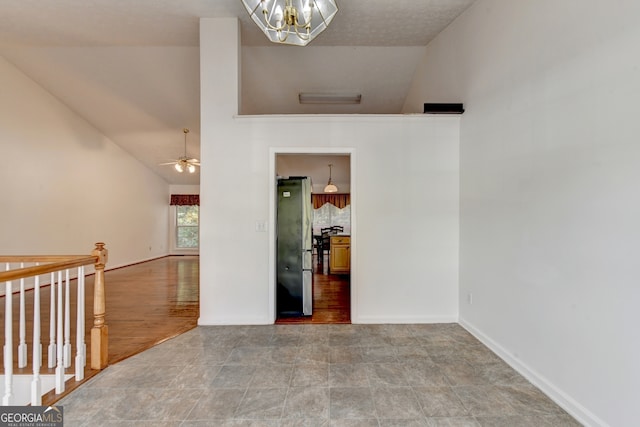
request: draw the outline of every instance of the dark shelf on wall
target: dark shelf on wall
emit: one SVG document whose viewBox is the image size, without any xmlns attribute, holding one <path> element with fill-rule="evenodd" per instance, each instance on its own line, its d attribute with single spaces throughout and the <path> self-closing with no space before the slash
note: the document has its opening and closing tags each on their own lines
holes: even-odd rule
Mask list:
<svg viewBox="0 0 640 427">
<path fill-rule="evenodd" d="M 424 114 L 460 114 L 464 113 L 463 103 L 424 103 Z"/>
</svg>

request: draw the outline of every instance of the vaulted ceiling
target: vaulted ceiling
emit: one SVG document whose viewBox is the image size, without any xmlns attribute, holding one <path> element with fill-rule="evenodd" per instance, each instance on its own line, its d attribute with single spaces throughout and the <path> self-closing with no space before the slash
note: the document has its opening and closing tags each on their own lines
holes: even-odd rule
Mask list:
<svg viewBox="0 0 640 427">
<path fill-rule="evenodd" d="M 157 165 L 183 155 L 183 128 L 188 127 L 187 156 L 199 158 L 200 97 L 199 76 L 199 19 L 203 17 L 237 17 L 241 23 L 242 53 L 242 114 L 395 114 L 400 112 L 425 46 L 475 0 L 337 0 L 340 9 L 330 27 L 305 48 L 271 44 L 250 19 L 240 0 L 59 0 L 48 2 L 28 0 L 3 0 L 0 9 L 0 54 L 128 152 L 171 184 L 199 184 L 199 174 L 178 174 L 169 166 Z M 299 105 L 297 96 L 300 91 L 311 92 L 349 91 L 363 94 L 361 105 Z M 317 168 L 322 174 L 315 182 L 326 181 L 326 159 L 322 159 L 323 164 Z"/>
</svg>

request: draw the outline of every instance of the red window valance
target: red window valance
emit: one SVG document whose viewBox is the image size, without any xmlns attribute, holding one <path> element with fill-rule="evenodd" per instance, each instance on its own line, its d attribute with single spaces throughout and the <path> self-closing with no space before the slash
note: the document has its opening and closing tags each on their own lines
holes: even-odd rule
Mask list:
<svg viewBox="0 0 640 427">
<path fill-rule="evenodd" d="M 314 209 L 317 209 L 323 206 L 324 204 L 329 203 L 341 209 L 342 209 L 348 205 L 350 205 L 350 194 L 312 194 L 312 200 Z"/>
<path fill-rule="evenodd" d="M 175 194 L 171 195 L 170 205 L 177 205 L 182 206 L 186 205 L 190 206 L 197 205 L 199 206 L 199 195 L 191 195 Z"/>
</svg>

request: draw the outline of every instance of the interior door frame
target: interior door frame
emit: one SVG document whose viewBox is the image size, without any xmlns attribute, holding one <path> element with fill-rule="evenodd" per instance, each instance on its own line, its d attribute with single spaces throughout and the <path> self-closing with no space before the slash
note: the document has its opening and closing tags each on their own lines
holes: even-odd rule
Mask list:
<svg viewBox="0 0 640 427">
<path fill-rule="evenodd" d="M 274 324 L 277 318 L 276 295 L 277 290 L 276 283 L 276 256 L 277 252 L 276 243 L 277 196 L 276 173 L 276 158 L 278 154 L 289 154 L 312 155 L 316 154 L 333 155 L 350 155 L 350 178 L 351 232 L 350 254 L 351 258 L 350 283 L 350 317 L 353 324 L 357 317 L 357 244 L 356 203 L 357 199 L 356 184 L 356 149 L 352 147 L 270 147 L 269 152 L 269 221 L 268 225 L 269 235 L 269 315 Z"/>
</svg>

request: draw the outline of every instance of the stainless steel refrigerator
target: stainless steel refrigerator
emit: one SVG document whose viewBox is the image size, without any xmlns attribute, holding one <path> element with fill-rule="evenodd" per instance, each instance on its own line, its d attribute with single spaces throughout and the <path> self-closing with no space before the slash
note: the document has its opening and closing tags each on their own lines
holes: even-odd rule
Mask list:
<svg viewBox="0 0 640 427">
<path fill-rule="evenodd" d="M 279 316 L 283 317 L 290 316 L 312 316 L 312 208 L 310 179 L 306 177 L 291 177 L 278 179 L 277 228 L 277 309 Z"/>
</svg>

